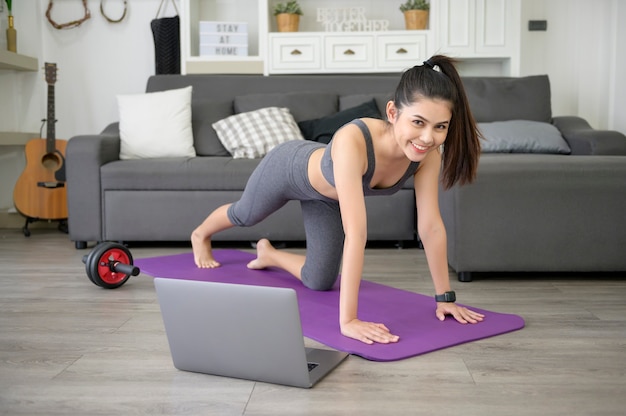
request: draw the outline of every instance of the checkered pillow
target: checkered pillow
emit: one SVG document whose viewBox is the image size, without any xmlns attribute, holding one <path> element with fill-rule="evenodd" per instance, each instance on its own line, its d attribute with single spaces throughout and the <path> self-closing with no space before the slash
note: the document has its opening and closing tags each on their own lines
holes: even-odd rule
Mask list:
<svg viewBox="0 0 626 416">
<path fill-rule="evenodd" d="M 288 108 L 268 107 L 257 110 L 233 115 L 212 124 L 221 142 L 234 158 L 261 158 L 274 147 L 280 143 L 292 140 L 304 140 L 299 128 Z"/>
</svg>

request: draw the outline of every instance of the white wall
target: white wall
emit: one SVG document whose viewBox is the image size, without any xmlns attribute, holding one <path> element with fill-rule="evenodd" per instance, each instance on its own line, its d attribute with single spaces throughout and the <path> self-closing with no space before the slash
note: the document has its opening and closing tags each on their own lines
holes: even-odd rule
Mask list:
<svg viewBox="0 0 626 416">
<path fill-rule="evenodd" d="M 120 24 L 108 23 L 99 11 L 100 1 L 88 0 L 91 18 L 77 28 L 62 30 L 54 29 L 45 16 L 48 0 L 13 1 L 13 13 L 18 36 L 18 53 L 38 58 L 40 69 L 47 62 L 56 63 L 58 70 L 55 86 L 56 139 L 69 139 L 75 135 L 99 133 L 107 124 L 118 119 L 116 94 L 144 92 L 147 78 L 154 73 L 154 45 L 149 22 L 156 16 L 160 0 L 129 0 L 127 16 Z M 36 72 L 0 71 L 0 131 L 40 132 L 41 120 L 47 116 L 47 87 L 42 70 Z M 15 146 L 0 147 L 2 184 L 0 188 L 0 211 L 12 206 L 12 192 L 14 180 L 19 176 L 25 165 L 23 151 Z M 59 24 L 81 18 L 84 13 L 82 1 L 56 0 L 50 16 Z M 110 0 L 105 3 L 105 11 L 110 18 L 117 19 L 123 14 L 123 1 Z M 3 39 L 6 28 L 7 11 L 5 6 L 0 18 L 3 23 L 0 34 Z M 175 11 L 168 0 L 168 7 L 161 15 L 174 15 Z M 1 46 L 6 49 L 6 39 Z"/>
<path fill-rule="evenodd" d="M 0 131 L 12 131 L 39 132 L 41 121 L 45 116 L 46 103 L 45 98 L 46 87 L 42 71 L 35 72 L 0 71 Z M 39 2 L 13 1 L 13 13 L 18 36 L 17 43 L 18 53 L 39 58 L 39 63 L 43 66 L 40 55 L 41 25 L 37 24 L 39 13 Z M 8 11 L 4 3 L 3 13 L 0 14 L 0 47 L 6 50 L 6 39 L 5 32 L 8 25 L 7 20 Z"/>
<path fill-rule="evenodd" d="M 626 1 L 620 0 L 615 0 L 612 9 L 612 26 L 614 31 L 612 47 L 610 52 L 613 57 L 612 69 L 610 77 L 609 109 L 609 128 L 619 131 L 626 134 L 626 77 L 623 75 L 626 74 L 626 24 Z"/>
<path fill-rule="evenodd" d="M 109 23 L 100 13 L 98 1 L 88 1 L 92 17 L 78 28 L 66 30 L 55 30 L 44 17 L 38 23 L 43 26 L 41 42 L 44 60 L 57 63 L 59 70 L 57 86 L 57 138 L 70 138 L 75 135 L 97 133 L 109 123 L 118 119 L 116 94 L 144 92 L 147 78 L 154 73 L 154 45 L 149 22 L 155 17 L 159 4 L 159 0 L 139 0 L 129 1 L 127 15 L 122 22 L 115 24 Z M 83 15 L 80 1 L 56 1 L 52 16 L 56 22 L 66 22 Z M 115 20 L 122 15 L 122 1 L 105 1 L 107 15 Z M 38 0 L 43 11 L 46 6 L 47 0 Z"/>
<path fill-rule="evenodd" d="M 597 0 L 592 3 L 584 0 L 523 0 L 522 15 L 521 75 L 548 74 L 551 82 L 553 115 L 577 115 L 586 119 L 596 129 L 614 129 L 626 134 L 624 97 L 626 90 L 623 77 L 618 75 L 626 73 L 625 29 L 617 24 L 626 20 L 626 2 L 622 0 Z M 548 30 L 544 32 L 528 32 L 528 19 L 548 21 Z"/>
</svg>

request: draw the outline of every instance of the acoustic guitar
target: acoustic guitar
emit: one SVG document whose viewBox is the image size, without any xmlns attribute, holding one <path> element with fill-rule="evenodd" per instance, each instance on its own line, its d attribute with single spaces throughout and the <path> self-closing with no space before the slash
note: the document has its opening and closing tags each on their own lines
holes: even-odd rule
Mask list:
<svg viewBox="0 0 626 416">
<path fill-rule="evenodd" d="M 54 87 L 57 69 L 56 64 L 52 63 L 45 63 L 45 77 L 48 87 L 47 110 L 47 139 L 39 138 L 28 141 L 25 146 L 26 166 L 16 183 L 13 194 L 14 204 L 18 212 L 30 220 L 63 220 L 67 218 L 67 197 L 65 183 L 65 152 L 67 141 L 55 139 L 55 102 Z"/>
</svg>

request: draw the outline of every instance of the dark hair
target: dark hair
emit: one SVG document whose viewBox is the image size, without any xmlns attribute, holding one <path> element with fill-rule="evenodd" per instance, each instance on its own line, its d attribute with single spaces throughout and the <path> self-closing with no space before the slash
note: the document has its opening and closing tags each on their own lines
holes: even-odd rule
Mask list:
<svg viewBox="0 0 626 416">
<path fill-rule="evenodd" d="M 422 98 L 447 100 L 452 104 L 452 118 L 450 123 L 442 157 L 443 163 L 443 174 L 442 181 L 445 188 L 449 189 L 457 182 L 461 184 L 470 183 L 475 179 L 480 153 L 480 135 L 470 109 L 468 100 L 460 77 L 455 67 L 456 60 L 443 55 L 435 55 L 420 65 L 414 67 L 404 72 L 398 85 L 394 97 L 394 102 L 399 111 Z"/>
</svg>

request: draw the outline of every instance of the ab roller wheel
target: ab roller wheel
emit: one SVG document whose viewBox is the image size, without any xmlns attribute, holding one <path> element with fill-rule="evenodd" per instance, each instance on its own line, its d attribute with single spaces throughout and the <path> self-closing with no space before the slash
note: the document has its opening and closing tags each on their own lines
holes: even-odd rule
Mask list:
<svg viewBox="0 0 626 416">
<path fill-rule="evenodd" d="M 88 255 L 84 256 L 82 260 L 85 265 L 87 274 L 90 280 L 96 285 L 108 289 L 114 289 L 122 286 L 131 276 L 137 276 L 140 272 L 139 268 L 133 266 L 133 259 L 129 250 L 123 245 L 116 243 L 105 242 L 97 245 Z"/>
</svg>

